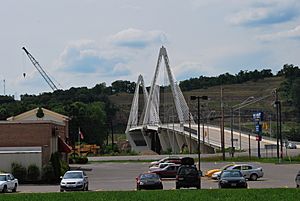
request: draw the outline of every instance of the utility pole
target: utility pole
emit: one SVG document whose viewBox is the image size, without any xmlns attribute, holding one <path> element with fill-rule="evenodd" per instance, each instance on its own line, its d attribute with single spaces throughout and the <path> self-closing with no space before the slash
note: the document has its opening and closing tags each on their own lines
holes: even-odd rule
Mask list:
<svg viewBox="0 0 300 201">
<path fill-rule="evenodd" d="M 231 157 L 234 157 L 234 152 L 233 137 L 233 109 L 231 106 L 230 113 L 230 118 L 231 132 Z"/>
<path fill-rule="evenodd" d="M 279 112 L 278 101 L 278 97 L 277 88 L 275 91 L 275 97 L 276 113 L 276 125 L 277 131 L 276 135 L 277 145 L 276 143 L 277 147 L 277 158 L 279 161 Z"/>
<path fill-rule="evenodd" d="M 3 79 L 3 84 L 4 92 L 4 96 L 6 94 L 5 81 L 5 79 Z"/>
<path fill-rule="evenodd" d="M 191 134 L 191 114 L 189 111 L 189 152 L 191 155 L 192 151 L 192 146 L 191 141 L 192 143 Z"/>
<path fill-rule="evenodd" d="M 225 160 L 225 138 L 224 133 L 225 135 L 224 130 L 224 110 L 223 95 L 223 87 L 221 84 L 221 143 L 222 155 L 222 159 Z"/>
</svg>

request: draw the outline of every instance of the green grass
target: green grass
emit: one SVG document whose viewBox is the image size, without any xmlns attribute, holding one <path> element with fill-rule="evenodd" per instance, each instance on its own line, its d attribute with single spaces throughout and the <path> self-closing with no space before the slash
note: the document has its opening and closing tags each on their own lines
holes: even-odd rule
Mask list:
<svg viewBox="0 0 300 201">
<path fill-rule="evenodd" d="M 126 201 L 155 201 L 159 200 L 170 201 L 196 200 L 219 201 L 219 200 L 226 201 L 256 201 L 260 200 L 283 201 L 298 201 L 300 197 L 300 189 L 221 189 L 223 190 L 215 189 L 204 189 L 202 190 L 176 190 L 154 191 L 121 191 L 99 192 L 79 192 L 57 193 L 45 193 L 11 194 L 0 195 L 1 200 L 6 201 L 41 201 L 39 200 L 48 201 L 66 201 L 64 200 L 73 201 L 87 201 L 91 200 L 96 201 L 115 201 L 119 200 Z"/>
<path fill-rule="evenodd" d="M 218 156 L 201 158 L 201 162 L 246 162 L 252 162 L 271 163 L 279 163 L 278 159 L 276 157 L 270 158 L 259 158 L 255 156 L 252 156 L 250 160 L 248 156 L 240 156 L 232 158 L 233 157 L 228 157 L 228 154 L 226 154 L 226 156 L 225 161 L 222 158 L 222 156 Z M 137 163 L 142 163 L 151 162 L 155 160 L 103 160 L 101 161 L 91 161 L 88 163 L 130 163 L 128 162 Z M 291 163 L 292 164 L 296 164 L 300 163 L 300 155 L 292 157 L 285 157 L 279 162 L 282 163 L 287 164 Z M 194 158 L 195 162 L 198 162 L 198 158 Z"/>
</svg>

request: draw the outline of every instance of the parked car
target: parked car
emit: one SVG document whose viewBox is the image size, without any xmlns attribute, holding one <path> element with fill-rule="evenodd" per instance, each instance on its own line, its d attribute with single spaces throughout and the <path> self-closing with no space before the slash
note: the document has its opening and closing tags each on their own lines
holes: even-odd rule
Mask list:
<svg viewBox="0 0 300 201">
<path fill-rule="evenodd" d="M 219 188 L 247 188 L 247 184 L 246 180 L 243 176 L 242 172 L 239 170 L 234 169 L 232 170 L 223 170 L 220 175 L 219 178 L 219 183 L 218 181 Z"/>
<path fill-rule="evenodd" d="M 195 165 L 181 165 L 178 170 L 176 176 L 176 189 L 180 189 L 182 187 L 188 188 L 193 187 L 199 189 L 200 185 L 200 178 L 202 174 L 201 171 L 198 171 Z"/>
<path fill-rule="evenodd" d="M 142 173 L 144 174 L 140 174 L 136 179 L 137 190 L 146 189 L 163 189 L 163 185 L 161 180 L 159 176 L 160 175 L 158 175 L 154 173 Z"/>
<path fill-rule="evenodd" d="M 156 173 L 157 174 L 162 178 L 175 178 L 177 173 L 177 171 L 180 166 L 180 164 L 172 164 L 174 165 L 170 165 L 162 169 L 160 169 L 152 171 L 152 173 Z"/>
<path fill-rule="evenodd" d="M 299 188 L 300 186 L 300 171 L 299 171 L 296 176 L 295 180 L 296 184 L 296 187 Z"/>
<path fill-rule="evenodd" d="M 223 170 L 226 170 L 230 167 L 236 164 L 229 164 L 224 166 L 220 169 L 218 170 L 220 171 L 216 171 L 210 170 L 214 172 L 212 173 L 211 174 L 211 178 L 217 180 Z M 213 169 L 216 170 L 218 169 Z"/>
<path fill-rule="evenodd" d="M 76 191 L 74 190 L 88 191 L 88 187 L 89 181 L 88 183 L 88 178 L 84 171 L 79 171 L 79 170 L 77 171 L 67 171 L 61 179 L 62 179 L 60 183 L 60 190 L 61 192 L 66 191 Z"/>
<path fill-rule="evenodd" d="M 0 191 L 4 193 L 8 192 L 8 190 L 13 191 L 11 192 L 15 192 L 17 191 L 18 183 L 18 179 L 14 178 L 14 176 L 12 174 L 8 173 L 0 173 Z"/>
<path fill-rule="evenodd" d="M 227 170 L 240 170 L 245 178 L 249 180 L 255 181 L 256 180 L 259 178 L 263 177 L 264 173 L 261 167 L 256 167 L 252 165 L 246 164 L 238 164 L 231 166 L 226 169 Z M 221 172 L 217 172 L 212 175 L 213 180 L 214 179 L 218 179 L 218 176 L 219 178 Z"/>
<path fill-rule="evenodd" d="M 157 161 L 154 161 L 150 163 L 149 167 L 156 166 L 161 163 L 168 163 L 166 162 L 170 163 L 181 164 L 181 158 L 176 156 L 169 156 L 171 157 L 166 157 L 161 159 Z"/>
<path fill-rule="evenodd" d="M 224 166 L 219 169 L 214 169 L 208 170 L 205 174 L 206 177 L 212 177 L 213 174 L 217 172 L 220 172 L 227 169 L 229 167 L 234 165 L 236 164 L 228 164 Z"/>
<path fill-rule="evenodd" d="M 291 142 L 290 142 L 287 144 L 287 148 L 290 149 L 297 149 L 297 145 L 295 143 Z"/>
<path fill-rule="evenodd" d="M 161 163 L 156 166 L 153 166 L 149 168 L 150 173 L 151 172 L 155 170 L 161 169 L 167 167 L 165 166 L 176 164 L 174 163 Z"/>
</svg>

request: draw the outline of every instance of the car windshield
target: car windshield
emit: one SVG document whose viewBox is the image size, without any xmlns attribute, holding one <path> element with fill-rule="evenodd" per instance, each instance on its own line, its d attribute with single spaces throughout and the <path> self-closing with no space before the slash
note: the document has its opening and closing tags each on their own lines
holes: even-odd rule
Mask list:
<svg viewBox="0 0 300 201">
<path fill-rule="evenodd" d="M 64 179 L 81 178 L 83 178 L 83 176 L 81 172 L 70 172 L 68 173 L 67 173 L 64 175 Z"/>
<path fill-rule="evenodd" d="M 0 181 L 6 181 L 6 176 L 4 175 L 0 175 Z"/>
<path fill-rule="evenodd" d="M 159 179 L 159 176 L 155 174 L 143 174 L 139 177 L 142 179 Z"/>
<path fill-rule="evenodd" d="M 221 175 L 221 177 L 242 177 L 242 174 L 238 171 L 224 171 Z"/>
</svg>

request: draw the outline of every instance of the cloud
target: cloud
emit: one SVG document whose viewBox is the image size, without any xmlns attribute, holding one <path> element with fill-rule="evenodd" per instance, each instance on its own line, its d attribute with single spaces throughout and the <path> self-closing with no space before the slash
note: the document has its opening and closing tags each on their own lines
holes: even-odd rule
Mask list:
<svg viewBox="0 0 300 201">
<path fill-rule="evenodd" d="M 202 75 L 210 75 L 215 73 L 213 68 L 205 66 L 203 64 L 195 62 L 184 62 L 174 67 L 173 71 L 176 76 L 176 79 L 179 80 L 183 80 L 191 78 L 198 77 Z"/>
<path fill-rule="evenodd" d="M 299 16 L 300 12 L 299 11 L 299 2 L 294 0 L 282 1 L 266 1 L 263 3 L 254 3 L 249 9 L 241 11 L 229 18 L 229 22 L 234 25 L 251 26 L 259 26 L 275 24 L 287 22 L 292 20 Z"/>
<path fill-rule="evenodd" d="M 137 29 L 130 28 L 125 30 L 121 31 L 114 35 L 110 37 L 110 42 L 116 46 L 132 48 L 144 48 L 154 44 L 163 44 L 167 42 L 167 38 L 165 33 L 161 31 L 153 30 L 155 31 L 144 31 Z"/>
<path fill-rule="evenodd" d="M 258 36 L 257 39 L 258 39 L 264 42 L 268 42 L 276 40 L 285 39 L 293 39 L 300 40 L 300 25 L 299 25 L 293 29 L 270 34 L 266 34 Z"/>
<path fill-rule="evenodd" d="M 87 74 L 94 73 L 101 73 L 102 76 L 117 76 L 124 75 L 129 73 L 129 71 L 124 64 L 126 63 L 126 60 L 120 57 L 114 56 L 109 55 L 105 50 L 100 49 L 95 41 L 87 40 L 80 40 L 78 41 L 74 41 L 69 43 L 65 48 L 59 58 L 58 65 L 61 71 L 67 72 Z M 122 66 L 122 68 L 119 67 Z"/>
</svg>

